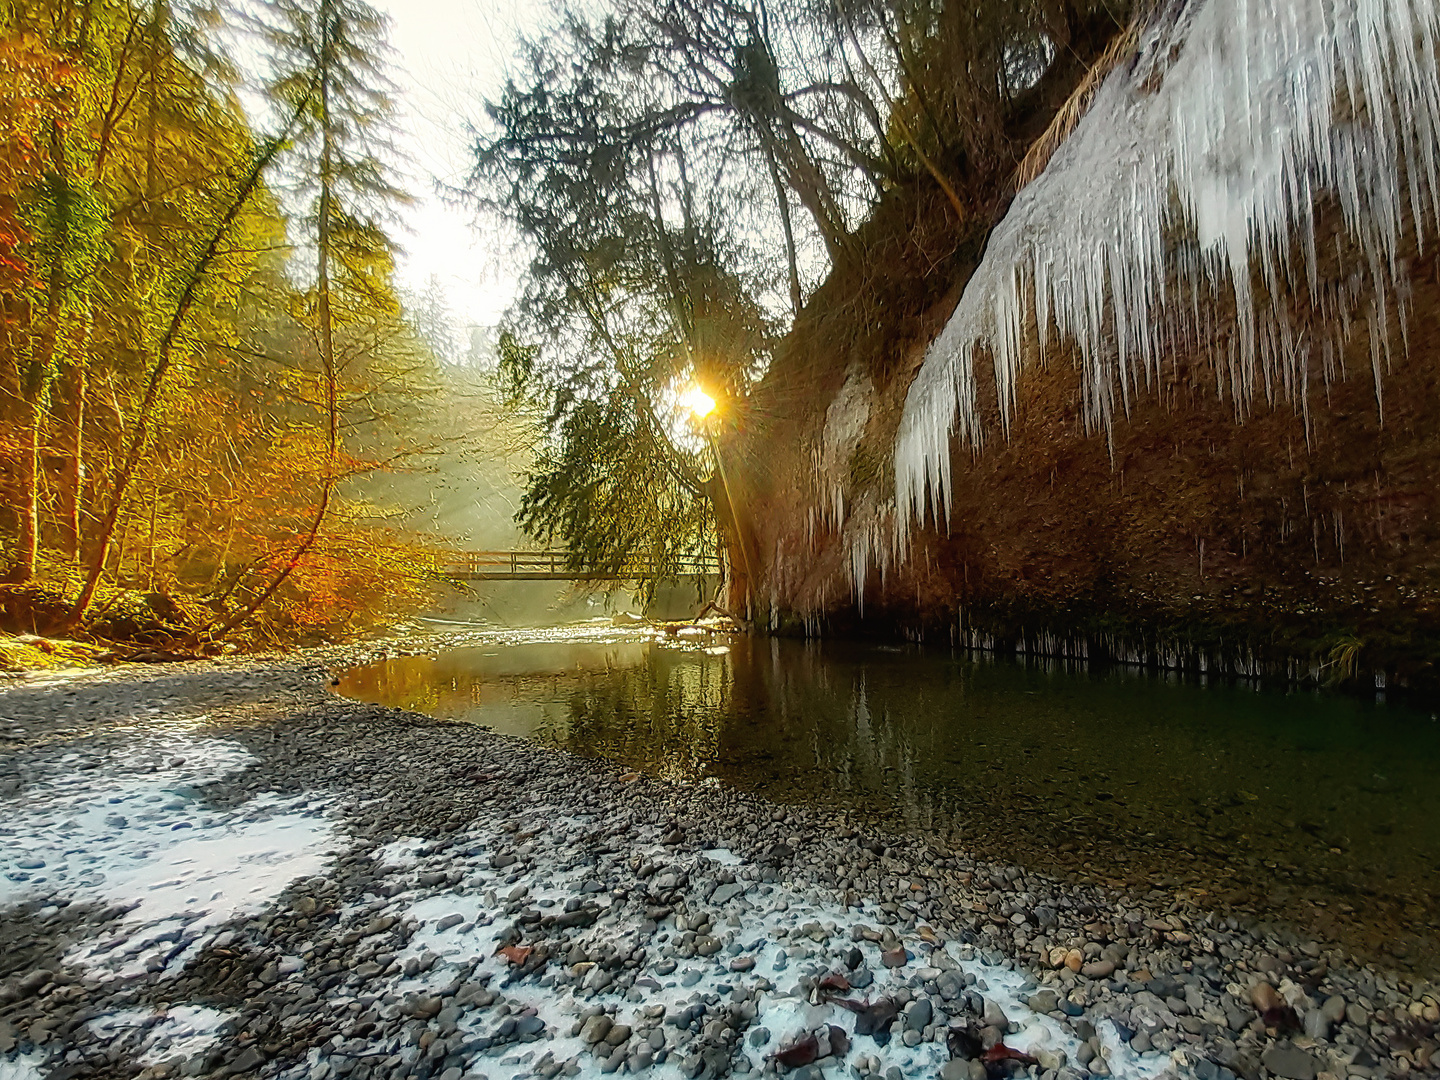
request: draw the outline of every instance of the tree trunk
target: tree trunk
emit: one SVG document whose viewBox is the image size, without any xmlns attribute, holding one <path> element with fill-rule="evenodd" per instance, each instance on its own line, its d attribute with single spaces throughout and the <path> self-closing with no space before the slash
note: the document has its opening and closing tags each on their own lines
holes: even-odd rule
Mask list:
<svg viewBox="0 0 1440 1080">
<path fill-rule="evenodd" d="M 155 588 L 155 579 L 157 560 L 157 530 L 159 499 L 159 484 L 157 478 L 152 484 L 152 495 L 148 525 L 148 566 L 147 589 L 153 592 Z"/>
<path fill-rule="evenodd" d="M 129 549 L 129 542 L 131 530 L 131 521 L 128 517 L 120 524 L 118 540 L 115 542 L 112 575 L 117 585 L 123 584 L 123 568 L 125 559 Z"/>
<path fill-rule="evenodd" d="M 216 565 L 210 581 L 210 588 L 214 589 L 223 579 L 233 541 L 234 531 L 234 521 L 233 516 L 224 534 L 224 538 L 221 548 L 216 557 Z"/>
<path fill-rule="evenodd" d="M 62 265 L 58 254 L 48 279 L 45 320 L 34 350 L 20 383 L 25 410 L 19 473 L 21 503 L 18 515 L 17 557 L 12 570 L 12 579 L 21 584 L 31 581 L 35 578 L 40 536 L 40 516 L 39 512 L 42 434 L 46 412 L 46 399 L 53 373 L 54 359 L 59 331 L 61 302 L 65 285 Z"/>
<path fill-rule="evenodd" d="M 157 350 L 156 358 L 122 463 L 114 478 L 108 507 L 100 525 L 86 580 L 62 627 L 73 627 L 81 621 L 93 597 L 105 567 L 119 514 L 129 487 L 149 439 L 151 418 L 170 367 L 175 340 L 195 300 L 201 282 L 218 254 L 223 241 L 258 188 L 262 175 L 309 104 L 310 98 L 307 94 L 298 105 L 284 128 L 255 158 L 226 211 L 219 220 L 188 274 L 185 286 Z"/>
<path fill-rule="evenodd" d="M 774 120 L 774 124 L 782 130 L 777 134 L 770 125 L 763 126 L 760 133 L 786 174 L 789 185 L 810 214 L 820 233 L 832 261 L 837 263 L 851 243 L 845 226 L 844 215 L 830 190 L 828 182 L 811 157 L 793 126 L 782 120 Z"/>
<path fill-rule="evenodd" d="M 68 385 L 70 408 L 68 438 L 61 490 L 61 540 L 66 557 L 77 564 L 81 561 L 82 524 L 85 475 L 83 455 L 84 449 L 83 433 L 86 416 L 86 400 L 88 389 L 87 374 L 83 363 L 76 363 L 70 367 Z"/>
<path fill-rule="evenodd" d="M 798 318 L 801 312 L 803 297 L 798 270 L 798 258 L 787 191 L 780 174 L 773 150 L 769 143 L 764 143 L 764 149 L 780 215 L 787 256 L 787 265 L 793 317 Z"/>
<path fill-rule="evenodd" d="M 39 541 L 40 444 L 44 410 L 39 401 L 26 394 L 24 400 L 24 417 L 18 475 L 21 498 L 18 516 L 18 530 L 16 558 L 11 570 L 11 580 L 21 584 L 31 582 L 36 575 Z"/>
</svg>

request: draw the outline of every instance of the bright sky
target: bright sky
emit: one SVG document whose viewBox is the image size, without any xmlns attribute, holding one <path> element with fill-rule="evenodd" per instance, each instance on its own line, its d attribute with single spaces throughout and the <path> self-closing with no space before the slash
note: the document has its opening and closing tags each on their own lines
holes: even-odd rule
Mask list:
<svg viewBox="0 0 1440 1080">
<path fill-rule="evenodd" d="M 529 0 L 371 0 L 394 19 L 390 41 L 396 52 L 401 111 L 400 142 L 411 159 L 409 172 L 416 205 L 401 212 L 409 233 L 397 237 L 406 250 L 399 268 L 400 285 L 415 292 L 424 291 L 433 275 L 444 287 L 463 347 L 471 327 L 497 323 L 516 291 L 515 255 L 504 238 L 478 226 L 470 210 L 445 204 L 436 186 L 460 186 L 470 169 L 470 141 L 467 125 L 483 119 L 482 99 L 497 93 L 513 61 L 517 34 L 534 29 L 546 15 L 546 4 Z"/>
</svg>

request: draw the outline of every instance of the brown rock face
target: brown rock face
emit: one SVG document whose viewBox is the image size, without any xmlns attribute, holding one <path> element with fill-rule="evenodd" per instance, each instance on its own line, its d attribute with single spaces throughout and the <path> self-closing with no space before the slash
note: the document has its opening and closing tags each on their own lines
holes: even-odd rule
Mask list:
<svg viewBox="0 0 1440 1080">
<path fill-rule="evenodd" d="M 1365 324 L 1330 378 L 1314 359 L 1306 388 L 1308 423 L 1298 395 L 1258 396 L 1247 408 L 1218 391 L 1214 355 L 1224 356 L 1228 332 L 1175 353 L 1158 382 L 1135 394 L 1110 437 L 1083 429 L 1078 378 L 1068 355 L 1056 354 L 1024 375 L 1009 437 L 1002 434 L 988 373 L 980 362 L 989 438 L 981 450 L 953 447 L 953 504 L 948 525 L 912 530 L 909 556 L 885 567 L 893 535 L 891 446 L 906 392 L 928 342 L 953 307 L 955 292 L 903 326 L 891 366 L 794 338 L 753 398 L 750 420 L 726 447 L 739 463 L 736 501 L 758 555 L 750 603 L 772 629 L 915 636 L 1020 651 L 1364 685 L 1437 687 L 1432 664 L 1440 651 L 1440 532 L 1436 520 L 1436 481 L 1440 474 L 1440 284 L 1433 259 L 1411 264 L 1413 296 L 1407 343 L 1393 317 L 1393 363 L 1375 387 Z M 857 548 L 868 566 L 861 589 L 852 584 Z"/>
</svg>

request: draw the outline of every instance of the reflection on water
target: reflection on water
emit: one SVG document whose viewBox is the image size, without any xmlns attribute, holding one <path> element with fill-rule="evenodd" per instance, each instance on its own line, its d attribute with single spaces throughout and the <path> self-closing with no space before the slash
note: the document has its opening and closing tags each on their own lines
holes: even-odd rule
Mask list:
<svg viewBox="0 0 1440 1080">
<path fill-rule="evenodd" d="M 352 671 L 340 683 L 345 696 L 473 722 L 680 781 L 712 777 L 780 800 L 835 803 L 923 831 L 958 836 L 976 853 L 1074 872 L 1095 880 L 1185 887 L 1216 902 L 1281 914 L 1368 950 L 1384 945 L 1401 963 L 1431 965 L 1437 930 L 1435 897 L 1440 897 L 1440 727 L 1429 714 L 1312 694 L 1259 693 L 1242 687 L 1201 688 L 1153 678 L 972 662 L 947 652 L 738 638 L 726 653 L 647 640 L 524 643 L 455 649 L 434 657 L 401 657 Z"/>
</svg>

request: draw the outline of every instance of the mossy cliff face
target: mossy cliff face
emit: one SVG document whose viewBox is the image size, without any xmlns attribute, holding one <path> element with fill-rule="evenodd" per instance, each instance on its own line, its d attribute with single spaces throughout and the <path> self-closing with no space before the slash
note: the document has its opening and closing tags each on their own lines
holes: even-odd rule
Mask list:
<svg viewBox="0 0 1440 1080">
<path fill-rule="evenodd" d="M 724 449 L 737 461 L 735 489 L 752 547 L 751 603 L 759 620 L 777 630 L 914 636 L 991 648 L 1336 683 L 1440 689 L 1440 528 L 1435 517 L 1440 465 L 1440 287 L 1433 258 L 1410 263 L 1414 299 L 1404 338 L 1392 318 L 1394 363 L 1382 373 L 1383 408 L 1378 401 L 1364 325 L 1331 380 L 1312 363 L 1308 426 L 1296 399 L 1259 397 L 1246 411 L 1218 393 L 1212 355 L 1225 353 L 1227 331 L 1170 357 L 1161 382 L 1139 392 L 1108 438 L 1083 430 L 1075 366 L 1062 351 L 1028 368 L 1008 437 L 1003 433 L 982 360 L 988 440 L 978 453 L 959 445 L 953 450 L 953 503 L 949 524 L 912 530 L 908 556 L 893 558 L 893 446 L 899 414 L 926 345 L 953 308 L 960 284 L 940 295 L 935 273 L 917 273 L 899 311 L 846 346 L 844 283 L 821 289 Z M 948 263 L 951 283 L 966 276 L 963 247 Z M 862 602 L 851 578 L 866 565 Z"/>
</svg>

